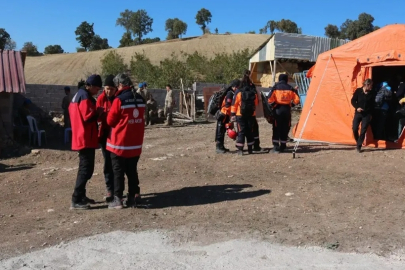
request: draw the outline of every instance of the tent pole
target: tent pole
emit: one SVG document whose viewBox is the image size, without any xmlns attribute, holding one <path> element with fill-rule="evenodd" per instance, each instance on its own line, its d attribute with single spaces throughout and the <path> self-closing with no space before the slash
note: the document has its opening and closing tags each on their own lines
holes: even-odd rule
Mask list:
<svg viewBox="0 0 405 270">
<path fill-rule="evenodd" d="M 273 76 L 273 86 L 275 84 L 276 72 L 276 63 L 277 61 L 275 57 L 274 61 Z"/>
<path fill-rule="evenodd" d="M 293 158 L 295 158 L 295 154 L 298 148 L 300 142 L 302 138 L 302 136 L 308 121 L 310 115 L 315 102 L 317 96 L 324 78 L 326 71 L 328 68 L 329 63 L 332 56 L 332 53 L 329 58 L 325 69 L 322 76 L 321 80 L 319 84 L 313 100 L 304 123 L 300 132 L 299 137 L 294 147 L 293 152 Z"/>
</svg>

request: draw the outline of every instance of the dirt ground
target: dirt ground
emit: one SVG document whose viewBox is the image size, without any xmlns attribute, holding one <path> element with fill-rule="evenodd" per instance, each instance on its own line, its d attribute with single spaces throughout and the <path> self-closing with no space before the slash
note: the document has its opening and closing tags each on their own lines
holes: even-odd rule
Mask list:
<svg viewBox="0 0 405 270">
<path fill-rule="evenodd" d="M 149 208 L 137 209 L 109 210 L 103 200 L 105 189 L 102 173 L 102 152 L 97 149 L 95 173 L 87 188 L 89 197 L 96 199 L 99 203 L 89 211 L 70 211 L 69 207 L 78 165 L 77 153 L 67 150 L 40 149 L 40 153 L 0 160 L 0 187 L 2 194 L 0 209 L 0 260 L 82 237 L 119 230 L 138 231 L 161 229 L 171 231 L 175 240 L 180 242 L 197 241 L 208 243 L 246 236 L 279 244 L 295 246 L 318 246 L 346 252 L 372 253 L 385 256 L 400 253 L 405 244 L 404 217 L 405 210 L 404 199 L 404 151 L 398 150 L 365 149 L 364 153 L 358 154 L 353 147 L 321 145 L 301 145 L 295 160 L 290 152 L 281 154 L 261 154 L 237 156 L 233 141 L 227 140 L 226 145 L 234 151 L 224 155 L 215 155 L 214 136 L 215 123 L 168 128 L 154 127 L 146 129 L 144 147 L 139 166 L 139 172 L 142 194 Z M 271 128 L 265 121 L 260 121 L 261 147 L 271 147 Z"/>
</svg>

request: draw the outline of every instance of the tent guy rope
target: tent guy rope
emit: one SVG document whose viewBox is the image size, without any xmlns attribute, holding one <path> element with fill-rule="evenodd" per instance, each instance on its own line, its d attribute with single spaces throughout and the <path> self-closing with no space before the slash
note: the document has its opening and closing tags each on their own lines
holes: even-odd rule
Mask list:
<svg viewBox="0 0 405 270">
<path fill-rule="evenodd" d="M 313 100 L 310 108 L 304 123 L 299 135 L 299 137 L 294 147 L 293 152 L 293 158 L 295 158 L 295 154 L 298 148 L 300 142 L 302 138 L 302 136 L 308 121 L 310 115 L 315 102 L 317 96 L 319 92 L 323 80 L 329 65 L 330 60 L 332 57 L 332 53 L 329 57 L 327 64 L 322 76 L 321 80 L 319 84 Z"/>
</svg>

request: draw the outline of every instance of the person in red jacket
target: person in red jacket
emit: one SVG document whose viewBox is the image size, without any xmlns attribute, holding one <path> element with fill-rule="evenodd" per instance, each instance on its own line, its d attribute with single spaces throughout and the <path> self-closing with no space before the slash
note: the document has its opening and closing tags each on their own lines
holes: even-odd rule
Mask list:
<svg viewBox="0 0 405 270">
<path fill-rule="evenodd" d="M 80 88 L 73 98 L 69 106 L 69 113 L 71 121 L 72 135 L 72 150 L 79 151 L 79 165 L 76 182 L 72 199 L 71 209 L 89 209 L 89 203 L 94 203 L 94 200 L 90 199 L 86 196 L 86 184 L 93 174 L 94 170 L 95 150 L 98 146 L 97 123 L 98 114 L 96 108 L 96 101 L 92 96 L 96 95 L 101 88 L 102 84 L 101 77 L 98 75 L 91 75 L 86 81 L 84 86 Z"/>
<path fill-rule="evenodd" d="M 99 128 L 98 137 L 104 159 L 104 163 L 103 170 L 106 186 L 106 196 L 105 198 L 107 202 L 111 202 L 114 198 L 113 194 L 114 190 L 114 177 L 113 173 L 111 160 L 110 153 L 106 148 L 107 137 L 108 137 L 111 128 L 107 124 L 107 115 L 110 110 L 113 101 L 117 90 L 114 84 L 113 80 L 115 76 L 113 75 L 109 75 L 105 78 L 104 85 L 104 90 L 97 99 L 97 110 L 104 112 L 98 117 Z"/>
<path fill-rule="evenodd" d="M 114 79 L 114 83 L 118 89 L 117 93 L 107 117 L 107 123 L 112 129 L 107 141 L 107 150 L 111 152 L 111 157 L 114 176 L 114 200 L 109 203 L 108 209 L 122 209 L 123 205 L 122 200 L 125 183 L 124 175 L 126 175 L 128 180 L 128 191 L 126 203 L 127 207 L 136 207 L 140 202 L 140 195 L 139 180 L 137 170 L 137 165 L 142 151 L 142 147 L 144 136 L 145 125 L 144 124 L 145 102 L 141 95 L 131 91 L 132 82 L 128 76 L 124 74 L 118 74 Z"/>
</svg>

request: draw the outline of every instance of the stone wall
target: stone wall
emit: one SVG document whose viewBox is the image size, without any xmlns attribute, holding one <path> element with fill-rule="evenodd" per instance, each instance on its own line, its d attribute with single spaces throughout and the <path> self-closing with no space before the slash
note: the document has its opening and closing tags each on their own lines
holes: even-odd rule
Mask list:
<svg viewBox="0 0 405 270">
<path fill-rule="evenodd" d="M 48 114 L 48 113 L 53 112 L 62 113 L 62 109 L 61 106 L 63 97 L 65 96 L 64 89 L 65 86 L 61 85 L 48 85 L 30 84 L 26 84 L 26 93 L 22 98 L 18 98 L 15 103 L 15 107 L 19 108 L 24 101 L 24 97 L 30 99 L 38 110 Z M 163 108 L 167 91 L 164 89 L 148 89 L 158 104 L 159 108 Z M 174 94 L 176 101 L 176 106 L 175 110 L 179 109 L 178 108 L 180 92 L 179 90 L 174 90 Z M 69 86 L 71 90 L 71 94 L 74 95 L 77 91 L 77 86 Z"/>
</svg>

